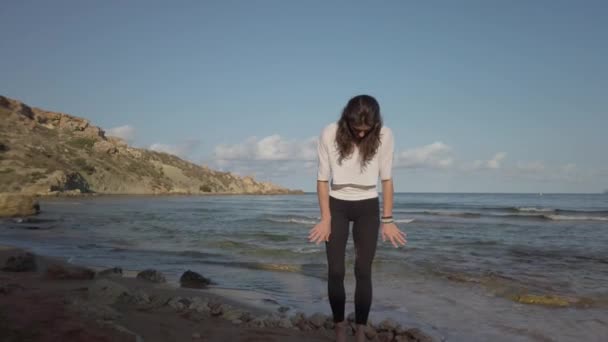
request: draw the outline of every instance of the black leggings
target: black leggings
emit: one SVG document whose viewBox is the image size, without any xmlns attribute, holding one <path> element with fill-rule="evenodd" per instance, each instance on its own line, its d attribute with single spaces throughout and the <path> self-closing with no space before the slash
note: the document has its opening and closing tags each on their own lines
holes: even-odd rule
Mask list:
<svg viewBox="0 0 608 342">
<path fill-rule="evenodd" d="M 329 240 L 326 244 L 326 251 L 328 263 L 328 294 L 334 322 L 344 321 L 345 299 L 344 279 L 345 273 L 345 251 L 349 234 L 349 223 L 353 220 L 353 236 L 355 248 L 355 276 L 356 280 L 355 297 L 355 318 L 356 324 L 367 324 L 372 298 L 372 291 L 371 268 L 375 253 L 377 244 L 379 225 L 379 201 L 378 197 L 362 200 L 352 201 L 342 200 L 330 197 L 331 229 Z"/>
</svg>

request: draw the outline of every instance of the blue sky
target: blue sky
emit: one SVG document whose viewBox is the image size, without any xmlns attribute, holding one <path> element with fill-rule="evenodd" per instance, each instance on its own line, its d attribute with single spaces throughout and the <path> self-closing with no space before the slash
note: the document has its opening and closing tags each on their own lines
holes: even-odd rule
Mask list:
<svg viewBox="0 0 608 342">
<path fill-rule="evenodd" d="M 479 1 L 303 1 L 12 1 L 4 4 L 0 16 L 0 29 L 3 34 L 0 93 L 41 108 L 83 116 L 115 135 L 125 136 L 134 146 L 170 151 L 194 162 L 294 188 L 314 191 L 316 171 L 314 143 L 322 128 L 337 118 L 349 97 L 366 92 L 379 100 L 386 125 L 394 130 L 396 142 L 394 179 L 396 191 L 463 192 L 597 192 L 608 188 L 608 63 L 608 1 Z"/>
</svg>

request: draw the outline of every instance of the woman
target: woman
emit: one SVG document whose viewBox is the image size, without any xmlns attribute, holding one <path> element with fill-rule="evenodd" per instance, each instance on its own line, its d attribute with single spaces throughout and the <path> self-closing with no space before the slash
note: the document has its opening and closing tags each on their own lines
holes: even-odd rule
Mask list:
<svg viewBox="0 0 608 342">
<path fill-rule="evenodd" d="M 340 120 L 325 127 L 321 133 L 318 145 L 318 159 L 317 191 L 322 220 L 310 231 L 309 240 L 316 243 L 325 242 L 328 265 L 328 294 L 336 329 L 336 341 L 346 341 L 344 270 L 345 250 L 349 234 L 349 223 L 353 220 L 353 236 L 355 248 L 355 270 L 356 286 L 354 298 L 355 302 L 356 341 L 365 341 L 364 327 L 367 323 L 372 297 L 371 265 L 375 254 L 380 223 L 383 241 L 389 240 L 396 247 L 406 244 L 405 234 L 397 228 L 392 217 L 393 194 L 392 167 L 394 145 L 392 131 L 383 125 L 378 102 L 372 96 L 360 95 L 349 100 L 342 113 Z M 378 176 L 381 180 L 383 200 L 383 215 L 379 217 L 379 201 L 377 189 Z"/>
</svg>

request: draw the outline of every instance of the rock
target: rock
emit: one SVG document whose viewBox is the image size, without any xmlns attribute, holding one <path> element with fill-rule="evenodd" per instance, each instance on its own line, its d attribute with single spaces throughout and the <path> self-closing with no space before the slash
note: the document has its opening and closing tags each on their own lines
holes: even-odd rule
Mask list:
<svg viewBox="0 0 608 342">
<path fill-rule="evenodd" d="M 48 266 L 46 273 L 47 277 L 58 280 L 89 280 L 95 278 L 95 271 L 84 267 L 69 265 L 63 265 L 56 264 Z"/>
<path fill-rule="evenodd" d="M 18 194 L 0 193 L 0 217 L 5 217 L 26 216 L 38 214 L 40 210 L 39 204 L 33 196 L 23 195 Z"/>
<path fill-rule="evenodd" d="M 15 272 L 21 272 L 36 271 L 36 265 L 35 256 L 31 253 L 25 252 L 16 255 L 10 256 L 6 261 L 5 265 L 3 269 L 4 271 Z"/>
<path fill-rule="evenodd" d="M 315 328 L 318 329 L 323 327 L 326 320 L 327 316 L 324 315 L 320 313 L 314 313 L 309 319 L 310 324 Z"/>
<path fill-rule="evenodd" d="M 109 141 L 105 140 L 101 140 L 96 142 L 93 146 L 93 150 L 96 152 L 101 153 L 111 154 L 110 155 L 118 153 L 119 151 L 117 147 Z"/>
<path fill-rule="evenodd" d="M 18 284 L 10 283 L 9 284 L 3 285 L 0 286 L 0 295 L 9 295 L 15 292 L 16 291 L 21 291 L 25 289 L 24 287 Z"/>
<path fill-rule="evenodd" d="M 304 331 L 312 331 L 313 329 L 312 325 L 306 320 L 300 320 L 294 324 L 299 330 Z"/>
<path fill-rule="evenodd" d="M 377 337 L 379 342 L 392 342 L 392 341 L 394 337 L 394 333 L 391 331 L 386 331 L 378 333 Z"/>
<path fill-rule="evenodd" d="M 130 295 L 128 288 L 122 285 L 107 279 L 98 279 L 89 287 L 88 291 L 89 295 L 93 297 L 97 300 L 104 303 L 111 304 L 116 303 L 119 299 L 123 300 L 125 295 Z"/>
<path fill-rule="evenodd" d="M 227 305 L 223 305 L 223 312 L 222 317 L 227 320 L 231 320 L 229 321 L 240 319 L 241 316 L 243 312 L 239 309 L 238 309 L 226 304 Z"/>
<path fill-rule="evenodd" d="M 167 302 L 167 305 L 176 311 L 183 311 L 190 308 L 190 306 L 192 303 L 192 301 L 186 298 L 179 297 L 175 297 L 173 298 Z"/>
<path fill-rule="evenodd" d="M 280 306 L 282 307 L 279 307 L 277 311 L 280 313 L 284 313 L 290 310 L 290 308 L 285 306 Z"/>
<path fill-rule="evenodd" d="M 281 328 L 293 328 L 293 325 L 289 319 L 285 318 L 282 318 L 278 320 L 278 322 L 277 326 Z"/>
<path fill-rule="evenodd" d="M 180 278 L 180 283 L 182 287 L 191 288 L 205 288 L 212 282 L 198 273 L 188 270 L 184 272 Z"/>
<path fill-rule="evenodd" d="M 151 303 L 151 300 L 148 294 L 147 294 L 141 290 L 137 290 L 132 293 L 125 292 L 118 298 L 119 302 L 127 304 L 137 305 L 138 306 L 144 306 Z"/>
<path fill-rule="evenodd" d="M 184 298 L 180 297 L 176 297 L 172 299 L 167 303 L 169 307 L 170 307 L 177 311 L 181 311 L 190 306 L 188 305 L 187 307 L 183 301 Z"/>
<path fill-rule="evenodd" d="M 115 268 L 106 269 L 99 272 L 97 274 L 98 277 L 122 277 L 123 275 L 123 273 L 122 268 L 118 267 L 113 267 Z"/>
<path fill-rule="evenodd" d="M 208 302 L 205 298 L 199 297 L 194 297 L 191 302 L 191 303 L 188 308 L 195 311 L 202 312 L 207 312 L 209 311 Z"/>
<path fill-rule="evenodd" d="M 210 308 L 210 314 L 213 316 L 219 316 L 223 314 L 224 309 L 222 304 L 214 305 L 210 304 L 208 305 Z"/>
<path fill-rule="evenodd" d="M 365 333 L 366 337 L 370 340 L 372 340 L 377 336 L 377 332 L 375 328 L 374 327 L 370 325 L 366 325 L 364 328 Z"/>
<path fill-rule="evenodd" d="M 416 328 L 412 328 L 407 330 L 406 330 L 404 335 L 401 335 L 408 337 L 409 341 L 418 342 L 433 342 L 433 338 L 428 335 L 424 333 L 420 330 Z"/>
<path fill-rule="evenodd" d="M 300 312 L 296 312 L 290 319 L 293 325 L 298 325 L 301 321 L 305 321 L 306 319 L 306 317 L 304 313 Z"/>
<path fill-rule="evenodd" d="M 255 318 L 246 324 L 250 327 L 260 328 L 264 328 L 265 326 L 265 319 L 262 317 L 259 317 Z"/>
<path fill-rule="evenodd" d="M 102 321 L 98 322 L 104 326 L 104 327 L 108 327 L 112 329 L 116 332 L 120 334 L 117 340 L 122 341 L 144 342 L 143 338 L 130 330 L 112 321 Z"/>
<path fill-rule="evenodd" d="M 53 191 L 63 192 L 67 192 L 71 191 L 79 193 L 87 193 L 91 192 L 90 186 L 87 181 L 80 173 L 76 172 L 70 172 L 56 171 L 51 174 L 45 182 L 48 184 L 49 192 L 55 192 Z"/>
<path fill-rule="evenodd" d="M 252 321 L 254 319 L 253 315 L 249 312 L 243 312 L 239 318 L 242 322 L 247 322 L 245 323 Z"/>
<path fill-rule="evenodd" d="M 378 330 L 381 331 L 390 331 L 397 330 L 399 327 L 399 325 L 395 320 L 388 318 L 379 323 L 378 326 Z"/>
<path fill-rule="evenodd" d="M 192 338 L 195 339 L 200 339 L 201 337 L 200 333 L 195 332 L 195 333 L 192 334 Z"/>
<path fill-rule="evenodd" d="M 73 299 L 69 304 L 70 310 L 74 311 L 80 315 L 92 319 L 97 319 L 106 321 L 111 320 L 116 320 L 122 318 L 122 314 L 110 307 L 110 306 L 99 303 L 93 303 L 84 301 L 77 299 Z"/>
<path fill-rule="evenodd" d="M 140 279 L 156 283 L 165 283 L 166 279 L 163 274 L 153 269 L 147 269 L 138 273 L 136 277 Z"/>
</svg>

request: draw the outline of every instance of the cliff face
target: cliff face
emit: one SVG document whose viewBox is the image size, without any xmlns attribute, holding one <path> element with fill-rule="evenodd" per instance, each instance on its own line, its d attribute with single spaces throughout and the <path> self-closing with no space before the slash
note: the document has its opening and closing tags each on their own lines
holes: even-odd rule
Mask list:
<svg viewBox="0 0 608 342">
<path fill-rule="evenodd" d="M 227 172 L 220 172 L 188 162 L 170 154 L 131 147 L 120 138 L 106 137 L 103 130 L 90 124 L 88 120 L 70 115 L 33 108 L 19 101 L 0 96 L 0 192 L 17 192 L 39 194 L 65 193 L 142 194 L 164 194 L 175 193 L 192 194 L 215 193 L 249 193 L 266 194 L 299 193 L 267 182 L 258 182 L 250 177 L 240 177 Z"/>
</svg>

